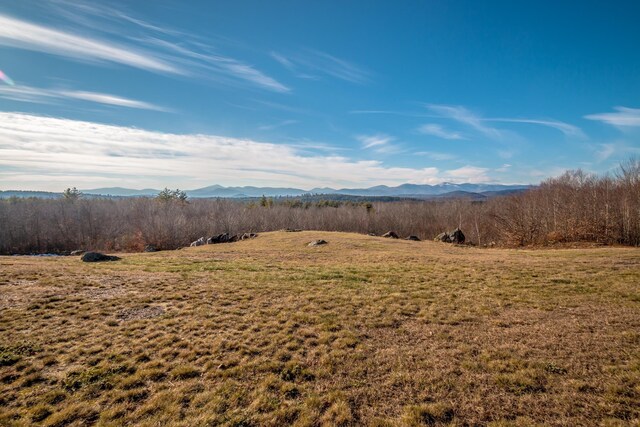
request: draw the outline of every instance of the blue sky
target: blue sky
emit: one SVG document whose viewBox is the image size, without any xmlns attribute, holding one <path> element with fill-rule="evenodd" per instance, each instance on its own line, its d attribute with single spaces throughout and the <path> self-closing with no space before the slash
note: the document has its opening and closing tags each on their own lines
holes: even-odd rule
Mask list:
<svg viewBox="0 0 640 427">
<path fill-rule="evenodd" d="M 24 0 L 0 3 L 0 69 L 8 78 L 0 82 L 0 189 L 39 189 L 57 191 L 70 186 L 89 188 L 105 186 L 194 188 L 215 184 L 228 185 L 364 187 L 381 184 L 461 182 L 534 183 L 572 168 L 601 173 L 613 170 L 620 161 L 640 153 L 640 3 L 636 1 L 603 2 L 425 1 L 390 2 L 198 1 L 139 1 Z"/>
</svg>

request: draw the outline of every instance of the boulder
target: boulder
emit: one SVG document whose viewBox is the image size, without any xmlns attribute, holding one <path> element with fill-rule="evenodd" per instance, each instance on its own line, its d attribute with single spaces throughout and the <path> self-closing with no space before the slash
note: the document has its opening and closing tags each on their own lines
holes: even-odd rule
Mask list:
<svg viewBox="0 0 640 427">
<path fill-rule="evenodd" d="M 408 236 L 405 240 L 416 241 L 420 241 L 422 240 L 418 237 L 414 235 L 412 235 Z"/>
<path fill-rule="evenodd" d="M 458 244 L 463 244 L 465 241 L 465 236 L 462 231 L 458 228 L 457 227 L 454 231 L 449 233 L 449 238 L 450 236 L 451 243 Z"/>
<path fill-rule="evenodd" d="M 98 252 L 87 252 L 85 253 L 84 253 L 81 259 L 84 262 L 94 262 L 111 261 L 115 261 L 120 260 L 120 258 L 116 256 L 112 256 L 103 254 Z"/>
<path fill-rule="evenodd" d="M 255 233 L 244 233 L 240 236 L 240 240 L 245 240 L 252 239 L 257 237 L 257 234 Z"/>
<path fill-rule="evenodd" d="M 308 246 L 312 246 L 310 247 L 324 245 L 328 244 L 328 242 L 322 239 L 318 239 L 318 240 L 313 241 L 308 244 Z"/>
<path fill-rule="evenodd" d="M 434 241 L 437 241 L 447 243 L 451 243 L 449 235 L 447 232 L 442 232 L 444 233 L 441 233 L 434 238 Z"/>
<path fill-rule="evenodd" d="M 154 252 L 158 251 L 156 247 L 155 246 L 151 244 L 146 244 L 144 248 L 144 252 Z"/>
<path fill-rule="evenodd" d="M 465 241 L 465 236 L 463 232 L 457 227 L 454 231 L 441 233 L 437 236 L 436 236 L 434 240 L 446 243 L 463 244 Z"/>
<path fill-rule="evenodd" d="M 200 238 L 190 244 L 190 247 L 194 247 L 199 246 L 206 244 L 206 241 L 204 237 L 200 237 Z"/>
<path fill-rule="evenodd" d="M 73 250 L 75 251 L 71 251 L 69 255 L 72 256 L 80 256 L 84 254 L 86 252 L 83 250 Z"/>
<path fill-rule="evenodd" d="M 231 241 L 231 238 L 228 233 L 223 233 L 211 237 L 207 239 L 206 243 L 209 244 L 214 244 L 227 243 Z"/>
<path fill-rule="evenodd" d="M 388 232 L 382 235 L 382 237 L 389 238 L 397 239 L 400 237 L 393 231 L 388 231 Z"/>
</svg>

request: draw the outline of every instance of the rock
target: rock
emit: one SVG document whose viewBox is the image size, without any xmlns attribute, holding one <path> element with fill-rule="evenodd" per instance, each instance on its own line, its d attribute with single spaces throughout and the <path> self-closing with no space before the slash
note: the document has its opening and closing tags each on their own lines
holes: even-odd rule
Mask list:
<svg viewBox="0 0 640 427">
<path fill-rule="evenodd" d="M 393 231 L 388 231 L 388 232 L 382 235 L 382 237 L 389 238 L 399 239 L 398 238 L 400 237 Z"/>
<path fill-rule="evenodd" d="M 144 252 L 156 252 L 158 251 L 156 247 L 155 246 L 151 244 L 146 244 L 144 248 Z"/>
<path fill-rule="evenodd" d="M 86 252 L 83 250 L 73 250 L 75 251 L 71 251 L 69 255 L 72 256 L 80 256 L 84 254 Z"/>
<path fill-rule="evenodd" d="M 239 240 L 239 236 L 237 235 L 232 235 L 234 236 L 230 236 L 227 241 L 229 243 L 237 242 Z"/>
<path fill-rule="evenodd" d="M 84 262 L 94 262 L 111 261 L 115 261 L 120 260 L 120 258 L 116 256 L 112 256 L 103 254 L 98 252 L 85 252 L 81 259 Z"/>
<path fill-rule="evenodd" d="M 206 244 L 214 244 L 227 243 L 230 241 L 230 237 L 228 233 L 223 233 L 211 237 L 206 240 Z"/>
<path fill-rule="evenodd" d="M 299 232 L 303 231 L 300 229 L 296 229 L 286 228 L 280 231 L 287 232 Z"/>
<path fill-rule="evenodd" d="M 405 240 L 416 241 L 420 241 L 422 240 L 418 237 L 414 235 L 410 235 L 410 236 L 405 239 Z"/>
<path fill-rule="evenodd" d="M 434 241 L 437 241 L 447 243 L 451 243 L 449 235 L 447 232 L 442 232 L 444 233 L 441 233 L 434 238 Z"/>
<path fill-rule="evenodd" d="M 204 237 L 200 237 L 200 238 L 190 244 L 190 247 L 194 247 L 199 246 L 206 244 L 206 241 Z"/>
<path fill-rule="evenodd" d="M 449 238 L 450 236 L 451 243 L 458 244 L 463 244 L 465 241 L 465 236 L 462 231 L 458 228 L 456 228 L 453 232 L 449 233 Z"/>
<path fill-rule="evenodd" d="M 318 239 L 318 240 L 313 241 L 308 244 L 309 247 L 324 245 L 328 244 L 328 242 L 322 239 Z"/>
<path fill-rule="evenodd" d="M 441 233 L 437 236 L 436 236 L 434 240 L 446 243 L 463 244 L 465 241 L 465 236 L 462 231 L 458 227 L 454 231 L 450 232 L 445 232 Z"/>
<path fill-rule="evenodd" d="M 240 240 L 246 240 L 256 238 L 258 235 L 255 233 L 244 233 L 240 236 Z"/>
</svg>

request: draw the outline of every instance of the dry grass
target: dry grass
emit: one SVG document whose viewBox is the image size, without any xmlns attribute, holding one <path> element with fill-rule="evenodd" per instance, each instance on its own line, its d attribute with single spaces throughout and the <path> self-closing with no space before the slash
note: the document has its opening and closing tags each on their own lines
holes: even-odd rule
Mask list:
<svg viewBox="0 0 640 427">
<path fill-rule="evenodd" d="M 266 233 L 251 241 L 148 254 L 125 254 L 119 263 L 84 264 L 77 258 L 0 257 L 0 425 L 226 425 L 231 426 L 280 425 L 482 425 L 505 426 L 554 425 L 637 425 L 640 419 L 640 253 L 637 249 L 607 248 L 584 250 L 487 250 L 426 242 L 399 241 L 344 233 L 305 232 L 297 233 Z M 305 243 L 322 237 L 329 245 L 308 248 Z"/>
</svg>

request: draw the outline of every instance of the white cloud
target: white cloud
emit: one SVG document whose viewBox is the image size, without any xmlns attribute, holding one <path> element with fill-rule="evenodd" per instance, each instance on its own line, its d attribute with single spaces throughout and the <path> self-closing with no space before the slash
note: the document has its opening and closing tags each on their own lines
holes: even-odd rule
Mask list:
<svg viewBox="0 0 640 427">
<path fill-rule="evenodd" d="M 4 15 L 0 15 L 0 44 L 8 46 L 54 54 L 83 60 L 104 61 L 116 63 L 155 72 L 182 74 L 184 72 L 169 63 L 146 52 L 140 51 L 130 46 L 121 46 L 108 42 L 81 36 L 57 30 Z"/>
<path fill-rule="evenodd" d="M 283 120 L 283 121 L 276 123 L 267 125 L 263 125 L 258 127 L 259 130 L 273 130 L 281 127 L 290 125 L 298 123 L 298 121 L 296 120 Z"/>
<path fill-rule="evenodd" d="M 396 139 L 388 135 L 382 134 L 376 134 L 374 135 L 361 135 L 356 138 L 363 144 L 363 148 L 367 149 L 368 148 L 384 146 Z"/>
<path fill-rule="evenodd" d="M 614 108 L 615 112 L 592 114 L 584 117 L 591 120 L 599 121 L 618 127 L 640 127 L 640 109 L 629 108 L 620 106 Z"/>
<path fill-rule="evenodd" d="M 396 141 L 394 137 L 384 134 L 376 134 L 372 135 L 360 135 L 355 138 L 361 142 L 364 149 L 371 149 L 377 153 L 382 154 L 388 154 L 397 153 L 401 151 L 400 146 L 391 142 Z"/>
<path fill-rule="evenodd" d="M 476 183 L 480 183 L 492 181 L 487 174 L 490 170 L 487 168 L 476 167 L 467 165 L 457 169 L 447 171 L 443 174 L 448 178 L 457 182 Z"/>
<path fill-rule="evenodd" d="M 599 161 L 603 161 L 608 159 L 609 158 L 616 152 L 616 148 L 615 144 L 609 143 L 605 143 L 607 144 L 600 144 L 600 149 L 595 151 L 596 157 Z"/>
<path fill-rule="evenodd" d="M 540 125 L 553 128 L 558 130 L 567 136 L 579 137 L 580 138 L 585 138 L 585 135 L 579 127 L 563 122 L 557 120 L 547 119 L 529 119 L 507 118 L 491 118 L 482 120 L 486 121 L 516 123 L 520 123 Z"/>
<path fill-rule="evenodd" d="M 444 118 L 453 120 L 472 128 L 488 137 L 496 140 L 515 139 L 518 135 L 503 129 L 499 129 L 488 125 L 487 123 L 494 122 L 515 123 L 519 123 L 539 125 L 553 128 L 558 130 L 568 136 L 584 138 L 585 136 L 581 129 L 576 126 L 560 121 L 552 119 L 507 118 L 484 118 L 462 106 L 456 106 L 428 104 L 427 108 L 437 115 L 436 117 Z M 440 130 L 434 127 L 432 135 Z"/>
<path fill-rule="evenodd" d="M 306 189 L 321 186 L 349 187 L 379 185 L 398 185 L 405 182 L 434 184 L 444 181 L 473 182 L 490 181 L 487 169 L 468 166 L 448 171 L 432 167 L 416 168 L 388 166 L 377 160 L 357 160 L 335 155 L 305 155 L 298 148 L 287 145 L 210 135 L 187 135 L 169 134 L 124 127 L 14 113 L 0 113 L 0 167 L 2 177 L 0 186 L 57 190 L 66 186 L 81 186 L 84 181 L 98 184 L 143 187 L 164 187 L 195 188 L 216 183 L 223 185 L 272 185 L 295 186 Z M 382 140 L 371 139 L 374 148 L 387 144 Z M 76 177 L 61 181 L 61 176 Z"/>
<path fill-rule="evenodd" d="M 622 160 L 626 156 L 634 156 L 640 154 L 640 147 L 630 145 L 624 141 L 615 141 L 613 142 L 603 143 L 599 144 L 593 148 L 595 157 L 598 162 L 603 162 L 612 158 L 616 158 L 618 160 Z"/>
<path fill-rule="evenodd" d="M 424 156 L 436 161 L 443 161 L 452 160 L 456 159 L 456 156 L 449 153 L 436 152 L 430 151 L 419 151 L 421 152 L 416 152 L 413 154 L 417 155 Z"/>
<path fill-rule="evenodd" d="M 502 139 L 504 136 L 504 132 L 498 129 L 486 125 L 482 118 L 464 107 L 460 106 L 438 105 L 430 104 L 426 106 L 433 112 L 436 113 L 439 117 L 451 119 L 470 127 L 491 138 L 498 139 Z"/>
<path fill-rule="evenodd" d="M 418 130 L 421 133 L 436 136 L 440 138 L 451 140 L 459 140 L 466 139 L 463 135 L 458 132 L 452 131 L 447 130 L 440 125 L 436 124 L 426 124 L 421 126 Z"/>
<path fill-rule="evenodd" d="M 218 80 L 225 84 L 242 83 L 277 92 L 290 92 L 288 87 L 250 65 L 234 58 L 217 53 L 206 43 L 182 32 L 164 31 L 158 27 L 110 9 L 98 9 L 85 5 L 72 13 L 68 11 L 69 7 L 63 8 L 76 24 L 86 27 L 84 32 L 91 33 L 99 30 L 114 38 L 124 39 L 128 41 L 118 43 L 84 35 L 76 34 L 35 23 L 0 14 L 0 45 L 52 54 L 83 61 L 116 63 L 156 73 L 177 75 L 205 80 Z M 95 20 L 96 16 L 106 17 L 112 20 L 119 20 L 119 26 L 106 26 Z M 135 36 L 129 34 L 131 22 L 138 26 Z M 174 41 L 158 38 L 156 32 L 161 32 L 163 37 L 176 39 Z M 144 45 L 143 49 L 131 42 Z M 145 31 L 153 33 L 148 35 Z"/>
<path fill-rule="evenodd" d="M 317 74 L 322 74 L 353 83 L 359 84 L 363 84 L 370 81 L 370 74 L 360 67 L 348 61 L 318 50 L 312 49 L 306 49 L 303 53 L 287 56 L 277 52 L 270 52 L 271 57 L 294 74 L 296 77 L 308 79 L 318 79 Z"/>
<path fill-rule="evenodd" d="M 0 86 L 0 98 L 10 99 L 18 101 L 38 103 L 50 103 L 55 100 L 73 99 L 87 101 L 101 104 L 125 107 L 130 108 L 161 111 L 169 111 L 168 109 L 146 102 L 109 94 L 84 91 L 57 89 L 46 89 L 20 85 L 18 86 Z"/>
</svg>

